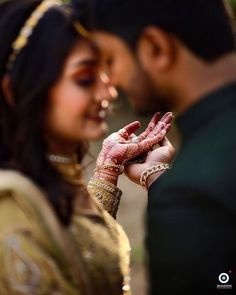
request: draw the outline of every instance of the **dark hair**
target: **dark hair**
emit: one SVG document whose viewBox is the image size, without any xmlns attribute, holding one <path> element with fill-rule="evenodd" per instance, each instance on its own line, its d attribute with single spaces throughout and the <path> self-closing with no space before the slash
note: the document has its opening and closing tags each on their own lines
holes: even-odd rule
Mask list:
<svg viewBox="0 0 236 295">
<path fill-rule="evenodd" d="M 94 26 L 98 29 L 106 31 L 117 35 L 124 39 L 134 49 L 139 37 L 145 26 L 154 25 L 159 27 L 166 31 L 175 35 L 180 40 L 195 54 L 206 60 L 213 60 L 218 58 L 222 55 L 231 52 L 235 49 L 235 44 L 234 35 L 228 9 L 226 9 L 225 0 L 147 0 L 143 1 L 139 0 L 91 0 L 91 5 L 94 22 Z"/>
<path fill-rule="evenodd" d="M 0 167 L 7 169 L 12 168 L 22 172 L 29 177 L 37 184 L 46 191 L 47 196 L 59 218 L 63 224 L 68 224 L 71 215 L 73 198 L 76 190 L 66 182 L 49 162 L 46 155 L 47 151 L 47 145 L 43 138 L 43 118 L 47 104 L 48 98 L 48 90 L 60 77 L 66 57 L 77 41 L 82 38 L 74 28 L 73 23 L 75 17 L 71 11 L 63 7 L 55 6 L 48 10 L 35 28 L 25 48 L 18 54 L 10 75 L 11 90 L 14 100 L 14 107 L 10 107 L 5 98 L 1 88 L 0 93 L 1 126 L 0 131 L 1 135 L 0 142 Z M 2 80 L 6 73 L 6 67 L 7 61 L 11 52 L 11 45 L 18 35 L 20 30 L 33 11 L 41 1 L 37 0 L 9 0 L 0 4 L 0 40 L 2 40 L 0 48 L 0 80 Z M 79 161 L 81 161 L 86 150 L 84 142 L 80 144 L 78 150 Z M 81 193 L 85 189 L 81 186 Z"/>
</svg>

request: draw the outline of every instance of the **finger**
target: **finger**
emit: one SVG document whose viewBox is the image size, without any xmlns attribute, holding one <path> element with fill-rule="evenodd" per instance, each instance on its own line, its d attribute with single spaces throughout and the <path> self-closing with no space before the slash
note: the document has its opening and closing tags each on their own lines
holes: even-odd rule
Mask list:
<svg viewBox="0 0 236 295">
<path fill-rule="evenodd" d="M 160 130 L 164 129 L 166 124 L 170 123 L 173 119 L 174 118 L 172 112 L 168 112 L 164 114 L 162 118 L 160 120 L 160 114 L 158 111 L 153 117 L 147 128 L 139 137 L 139 141 L 141 141 L 146 138 L 155 130 L 155 134 L 154 135 L 158 134 L 159 130 Z"/>
<path fill-rule="evenodd" d="M 174 117 L 172 116 L 174 115 L 170 114 L 165 117 L 164 121 L 159 121 L 157 125 L 153 131 L 149 133 L 148 137 L 154 137 L 158 135 L 162 130 L 166 130 L 166 132 L 168 132 L 171 126 L 170 122 L 172 121 Z"/>
<path fill-rule="evenodd" d="M 171 124 L 167 124 L 163 123 L 164 125 L 164 129 L 160 130 L 159 130 L 157 134 L 152 134 L 152 136 L 148 136 L 147 138 L 143 139 L 137 143 L 133 144 L 130 145 L 129 148 L 127 155 L 127 159 L 130 159 L 135 157 L 141 154 L 144 154 L 150 151 L 154 146 L 160 142 L 162 142 L 167 133 L 171 126 Z M 167 113 L 164 119 L 167 122 L 172 120 L 174 118 L 173 117 L 172 113 Z"/>
<path fill-rule="evenodd" d="M 160 112 L 156 112 L 158 113 L 155 113 L 150 122 L 148 125 L 147 130 L 150 125 L 154 125 L 155 126 L 158 122 L 159 121 L 161 116 Z"/>
<path fill-rule="evenodd" d="M 134 121 L 136 122 L 133 122 L 127 125 L 122 129 L 125 129 L 127 131 L 128 135 L 130 135 L 136 131 L 141 125 L 139 121 Z"/>
<path fill-rule="evenodd" d="M 162 130 L 159 134 L 153 137 L 148 137 L 142 141 L 138 143 L 138 152 L 139 154 L 143 154 L 148 152 L 157 144 L 161 141 L 163 141 L 164 138 L 166 134 L 166 130 Z"/>
<path fill-rule="evenodd" d="M 170 130 L 172 126 L 171 124 L 167 124 L 165 127 L 166 132 L 167 134 Z"/>
<path fill-rule="evenodd" d="M 160 142 L 163 141 L 164 138 L 166 134 L 166 130 L 162 130 L 158 135 L 153 137 L 149 137 L 140 142 L 136 143 L 132 143 L 127 146 L 126 156 L 127 160 L 126 158 L 127 161 L 136 157 L 147 153 L 152 150 L 153 147 Z"/>
<path fill-rule="evenodd" d="M 161 121 L 165 121 L 165 119 L 171 115 L 173 116 L 173 113 L 171 112 L 167 112 L 161 117 Z"/>
<path fill-rule="evenodd" d="M 162 116 L 161 121 L 162 121 L 167 124 L 169 124 L 174 118 L 173 113 L 171 112 L 170 112 L 166 113 L 166 114 L 163 119 L 163 117 Z"/>
<path fill-rule="evenodd" d="M 174 118 L 173 113 L 171 112 L 167 112 L 159 121 L 157 124 L 155 129 L 157 130 L 158 129 L 164 129 L 166 124 L 172 123 L 171 122 Z"/>
<path fill-rule="evenodd" d="M 141 141 L 141 140 L 145 139 L 152 130 L 153 130 L 160 119 L 160 112 L 157 112 L 152 118 L 145 131 L 139 135 L 138 139 Z"/>
<path fill-rule="evenodd" d="M 172 145 L 166 136 L 165 136 L 163 140 L 160 142 L 159 143 L 160 147 L 174 147 Z"/>
<path fill-rule="evenodd" d="M 173 145 L 171 143 L 166 136 L 165 136 L 163 140 L 160 143 L 159 141 L 159 145 L 160 147 L 165 149 L 167 154 L 166 155 L 170 160 L 173 159 L 173 158 L 175 154 L 175 149 Z"/>
</svg>

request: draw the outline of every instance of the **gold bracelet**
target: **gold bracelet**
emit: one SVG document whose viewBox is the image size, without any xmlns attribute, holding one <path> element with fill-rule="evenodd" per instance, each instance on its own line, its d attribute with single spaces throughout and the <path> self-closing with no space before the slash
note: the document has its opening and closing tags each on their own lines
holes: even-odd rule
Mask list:
<svg viewBox="0 0 236 295">
<path fill-rule="evenodd" d="M 89 184 L 91 184 L 96 185 L 96 186 L 101 188 L 104 189 L 112 194 L 116 195 L 118 191 L 120 193 L 121 191 L 114 185 L 106 181 L 98 179 L 92 178 L 91 178 L 89 182 Z"/>
<path fill-rule="evenodd" d="M 148 190 L 147 182 L 148 178 L 148 177 L 157 172 L 159 172 L 164 170 L 168 170 L 172 167 L 171 166 L 170 164 L 166 164 L 162 163 L 151 167 L 142 172 L 140 179 L 140 183 L 142 187 L 146 190 Z"/>
<path fill-rule="evenodd" d="M 123 165 L 107 164 L 103 164 L 105 165 L 97 166 L 94 170 L 94 172 L 99 172 L 101 170 L 107 170 L 105 169 L 118 173 L 120 176 L 124 171 L 124 167 Z"/>
</svg>

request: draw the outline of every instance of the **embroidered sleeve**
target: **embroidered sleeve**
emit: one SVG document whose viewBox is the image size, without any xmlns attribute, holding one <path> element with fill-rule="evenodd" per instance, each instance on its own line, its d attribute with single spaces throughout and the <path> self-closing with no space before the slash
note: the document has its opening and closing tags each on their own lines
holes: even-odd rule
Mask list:
<svg viewBox="0 0 236 295">
<path fill-rule="evenodd" d="M 36 233 L 32 223 L 25 213 L 9 192 L 0 192 L 0 295 L 50 295 L 80 295 L 80 291 L 75 291 L 69 279 L 63 271 L 63 266 L 59 265 L 53 254 L 47 250 L 40 238 Z"/>
<path fill-rule="evenodd" d="M 108 182 L 91 178 L 88 184 L 88 190 L 91 196 L 97 199 L 105 210 L 109 212 L 109 214 L 115 218 L 117 213 L 122 193 L 122 191 L 120 190 L 114 185 Z"/>
</svg>

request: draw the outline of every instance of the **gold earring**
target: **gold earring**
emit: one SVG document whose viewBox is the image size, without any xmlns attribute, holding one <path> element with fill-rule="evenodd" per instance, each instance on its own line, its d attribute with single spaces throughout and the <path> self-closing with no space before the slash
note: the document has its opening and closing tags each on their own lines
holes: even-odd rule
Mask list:
<svg viewBox="0 0 236 295">
<path fill-rule="evenodd" d="M 106 84 L 110 83 L 110 79 L 106 72 L 102 71 L 101 73 L 100 71 L 100 78 L 102 82 Z"/>
<path fill-rule="evenodd" d="M 109 101 L 105 99 L 101 101 L 101 106 L 103 109 L 107 109 L 109 106 Z"/>
<path fill-rule="evenodd" d="M 114 100 L 118 98 L 118 93 L 117 89 L 113 86 L 109 86 L 108 89 L 109 94 L 110 94 L 112 99 Z"/>
</svg>

